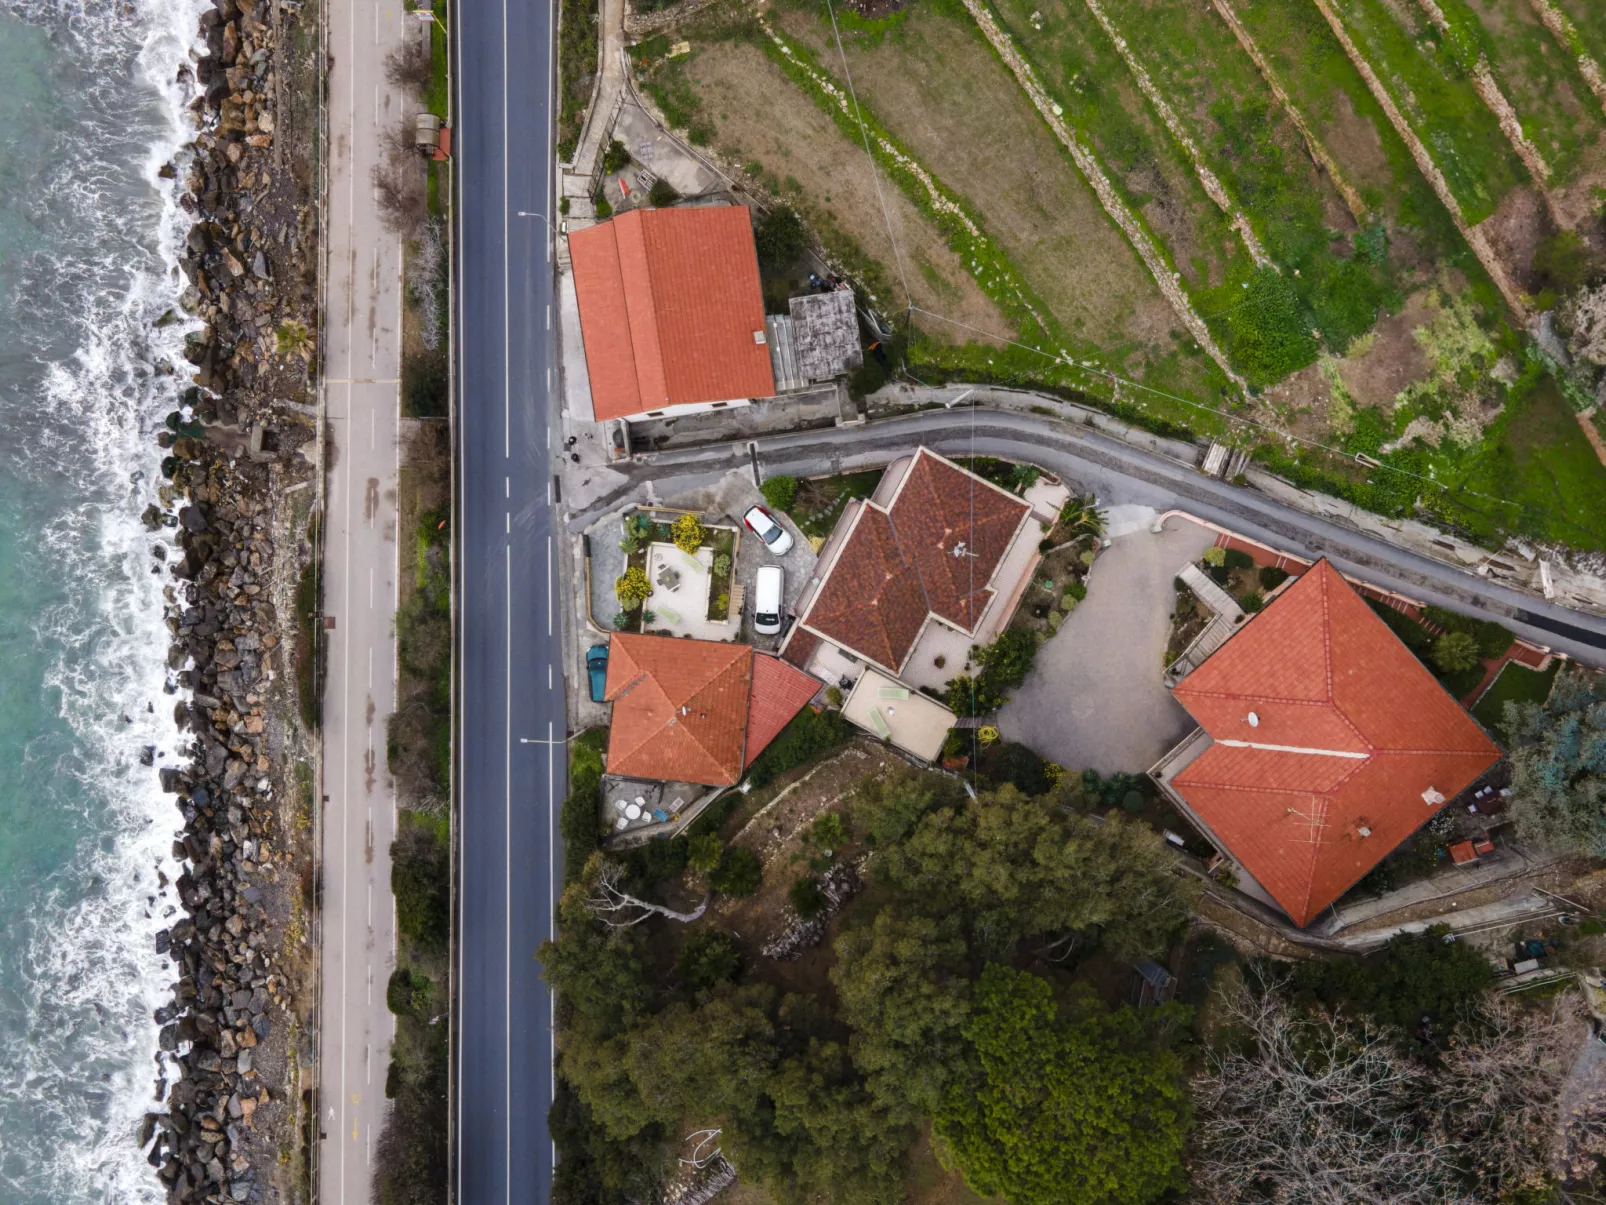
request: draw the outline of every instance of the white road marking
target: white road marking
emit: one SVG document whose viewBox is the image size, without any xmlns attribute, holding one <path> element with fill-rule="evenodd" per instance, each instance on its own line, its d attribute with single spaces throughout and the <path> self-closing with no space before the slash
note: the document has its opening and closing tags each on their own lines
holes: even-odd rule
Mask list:
<svg viewBox="0 0 1606 1205">
<path fill-rule="evenodd" d="M 554 684 L 553 667 L 549 662 L 548 669 L 548 681 L 549 691 L 553 689 Z"/>
<path fill-rule="evenodd" d="M 551 329 L 551 306 L 549 302 L 546 306 L 546 329 L 550 331 Z"/>
<path fill-rule="evenodd" d="M 461 1133 L 463 1101 L 463 1058 L 458 1058 L 459 1071 L 455 1103 L 457 1114 L 458 1132 Z M 461 38 L 451 38 L 451 46 L 455 57 L 456 77 L 462 79 Z M 465 848 L 467 839 L 466 828 L 467 808 L 462 808 L 458 815 L 459 835 L 459 849 Z M 457 1162 L 456 1181 L 456 1199 L 461 1201 L 463 1197 L 462 1188 L 463 1162 L 460 1158 Z M 459 959 L 458 976 L 461 984 L 466 942 L 459 943 Z M 456 728 L 460 749 L 462 740 L 462 709 L 458 709 Z M 465 432 L 467 427 L 466 408 L 460 408 L 458 421 Z M 460 892 L 459 897 L 459 925 L 466 912 L 466 904 Z M 458 455 L 459 467 L 466 458 L 464 450 L 465 440 L 460 440 Z M 458 348 L 462 346 L 461 325 L 459 326 Z M 458 171 L 462 171 L 462 160 L 460 156 Z M 461 157 L 461 143 L 457 150 Z"/>
<path fill-rule="evenodd" d="M 504 945 L 504 1047 L 505 1065 L 504 1086 L 505 1162 L 504 1177 L 507 1205 L 511 1204 L 511 1087 L 512 1069 L 511 1046 L 511 772 L 511 658 L 511 544 L 505 545 L 505 581 L 506 585 L 504 682 L 505 686 L 504 727 L 505 796 L 504 833 L 505 940 Z M 505 40 L 504 36 L 504 73 L 505 69 Z M 504 0 L 504 30 L 506 8 Z"/>
<path fill-rule="evenodd" d="M 547 554 L 546 558 L 547 580 L 548 624 L 548 634 L 551 635 L 553 631 L 553 594 L 552 571 L 552 542 L 550 534 L 547 538 Z"/>
<path fill-rule="evenodd" d="M 511 516 L 509 511 L 505 516 L 506 524 L 506 534 L 511 534 Z"/>
<path fill-rule="evenodd" d="M 509 221 L 509 183 L 510 163 L 508 129 L 509 121 L 507 0 L 502 1 L 502 25 L 503 135 L 504 191 L 503 202 L 504 296 L 504 459 L 510 459 L 510 423 L 511 389 L 510 381 L 511 347 L 510 323 L 511 319 L 510 288 L 511 250 L 509 243 L 511 229 Z M 507 1173 L 509 1200 L 511 1193 L 510 1151 Z"/>
<path fill-rule="evenodd" d="M 505 497 L 510 499 L 510 478 L 505 477 Z"/>
</svg>

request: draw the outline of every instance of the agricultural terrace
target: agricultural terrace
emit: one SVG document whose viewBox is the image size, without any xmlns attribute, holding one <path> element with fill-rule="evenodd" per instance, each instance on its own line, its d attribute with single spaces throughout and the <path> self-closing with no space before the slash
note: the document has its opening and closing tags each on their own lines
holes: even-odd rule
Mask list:
<svg viewBox="0 0 1606 1205">
<path fill-rule="evenodd" d="M 1168 423 L 1241 444 L 1272 470 L 1390 516 L 1418 515 L 1495 546 L 1512 533 L 1593 549 L 1606 549 L 1606 470 L 1583 434 L 1598 368 L 1569 369 L 1530 334 L 1539 312 L 1565 314 L 1606 275 L 1606 12 L 1585 0 L 941 0 L 714 2 L 631 50 L 636 81 L 667 118 L 759 197 L 797 209 L 831 258 L 899 330 L 891 350 L 918 380 L 984 380 L 1057 390 L 1151 425 Z"/>
</svg>

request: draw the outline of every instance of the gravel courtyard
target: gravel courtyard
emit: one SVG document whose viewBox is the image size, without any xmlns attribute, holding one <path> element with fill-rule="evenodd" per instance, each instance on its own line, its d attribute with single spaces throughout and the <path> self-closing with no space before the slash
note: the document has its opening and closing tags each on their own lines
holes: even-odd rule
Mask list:
<svg viewBox="0 0 1606 1205">
<path fill-rule="evenodd" d="M 1039 651 L 1032 673 L 998 715 L 1002 735 L 1073 771 L 1092 768 L 1106 775 L 1118 771 L 1143 772 L 1194 726 L 1184 709 L 1172 700 L 1161 679 L 1177 571 L 1214 542 L 1214 532 L 1187 520 L 1173 517 L 1159 536 L 1144 527 L 1116 537 L 1091 570 L 1087 597 Z"/>
</svg>

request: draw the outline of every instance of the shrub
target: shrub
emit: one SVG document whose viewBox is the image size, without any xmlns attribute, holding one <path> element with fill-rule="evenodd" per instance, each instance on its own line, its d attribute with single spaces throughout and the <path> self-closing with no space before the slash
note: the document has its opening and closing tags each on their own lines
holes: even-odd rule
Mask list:
<svg viewBox="0 0 1606 1205">
<path fill-rule="evenodd" d="M 782 475 L 772 477 L 762 483 L 761 492 L 766 502 L 776 510 L 789 512 L 794 505 L 799 486 L 798 480 L 795 476 Z"/>
<path fill-rule="evenodd" d="M 1495 621 L 1475 619 L 1441 607 L 1429 606 L 1423 609 L 1424 618 L 1448 632 L 1464 633 L 1474 637 L 1482 657 L 1491 659 L 1499 657 L 1508 649 L 1515 638 L 1509 630 Z"/>
<path fill-rule="evenodd" d="M 1263 591 L 1270 592 L 1283 583 L 1290 576 L 1286 570 L 1273 566 L 1261 567 L 1258 573 L 1259 582 Z"/>
<path fill-rule="evenodd" d="M 631 157 L 625 145 L 619 139 L 612 139 L 605 151 L 603 159 L 603 169 L 605 173 L 617 173 L 631 162 Z"/>
<path fill-rule="evenodd" d="M 666 207 L 671 205 L 681 197 L 678 191 L 664 179 L 660 178 L 654 181 L 648 192 L 648 203 L 654 207 Z"/>
<path fill-rule="evenodd" d="M 635 609 L 643 603 L 651 593 L 651 587 L 643 568 L 636 566 L 629 566 L 623 575 L 616 579 L 614 591 L 622 607 L 627 611 Z"/>
<path fill-rule="evenodd" d="M 1239 601 L 1244 612 L 1252 614 L 1261 611 L 1265 605 L 1264 597 L 1259 592 L 1248 592 Z"/>
<path fill-rule="evenodd" d="M 1066 585 L 1066 595 L 1073 598 L 1078 601 L 1084 600 L 1087 593 L 1087 588 L 1084 582 L 1077 580 L 1073 580 Z"/>
<path fill-rule="evenodd" d="M 755 232 L 756 251 L 761 264 L 773 269 L 785 268 L 797 260 L 808 247 L 808 235 L 798 214 L 789 207 L 779 206 L 772 209 L 759 220 Z"/>
<path fill-rule="evenodd" d="M 695 553 L 707 537 L 707 529 L 696 514 L 683 514 L 675 520 L 671 530 L 672 539 L 677 548 L 686 553 Z"/>
<path fill-rule="evenodd" d="M 600 189 L 593 198 L 594 216 L 599 222 L 608 219 L 612 213 L 612 206 Z"/>
<path fill-rule="evenodd" d="M 949 680 L 946 687 L 944 697 L 947 706 L 959 717 L 971 717 L 984 715 L 996 710 L 1007 701 L 984 676 L 975 678 L 961 674 Z"/>
<path fill-rule="evenodd" d="M 972 658 L 982 666 L 984 675 L 994 683 L 1009 686 L 1019 686 L 1031 670 L 1039 643 L 1038 633 L 1024 629 L 1008 629 L 999 635 L 990 646 L 972 648 Z"/>
<path fill-rule="evenodd" d="M 1047 617 L 1046 622 L 1051 635 L 1057 633 L 1058 629 L 1061 625 L 1063 618 L 1061 611 L 1051 611 Z"/>
<path fill-rule="evenodd" d="M 748 772 L 748 781 L 753 788 L 763 787 L 780 774 L 803 764 L 845 743 L 851 736 L 853 730 L 838 711 L 828 710 L 816 713 L 812 708 L 805 708 L 756 759 Z"/>
<path fill-rule="evenodd" d="M 391 888 L 394 896 L 397 928 L 402 937 L 424 949 L 444 952 L 450 930 L 449 899 L 450 873 L 449 852 L 443 836 L 428 821 L 412 820 L 403 824 L 391 846 Z"/>
<path fill-rule="evenodd" d="M 721 982 L 734 980 L 741 970 L 741 955 L 730 935 L 719 930 L 701 930 L 688 935 L 677 962 L 677 971 L 683 983 L 694 990 L 706 990 Z"/>
<path fill-rule="evenodd" d="M 386 1000 L 388 1010 L 396 1016 L 411 1016 L 423 1013 L 430 1007 L 433 996 L 433 982 L 428 977 L 414 974 L 405 967 L 398 967 L 391 975 L 387 985 Z"/>
<path fill-rule="evenodd" d="M 819 915 L 826 906 L 827 900 L 816 878 L 812 876 L 805 876 L 794 881 L 788 890 L 788 900 L 794 910 L 801 919 L 809 920 Z"/>
<path fill-rule="evenodd" d="M 624 630 L 629 627 L 632 621 L 629 612 L 621 611 L 615 614 L 612 619 L 612 625 L 617 630 Z"/>
<path fill-rule="evenodd" d="M 811 827 L 811 836 L 814 843 L 822 849 L 838 850 L 845 844 L 848 838 L 848 833 L 842 814 L 836 811 L 826 811 L 817 816 Z"/>
<path fill-rule="evenodd" d="M 827 688 L 825 696 L 827 705 L 832 708 L 841 708 L 843 701 L 843 694 L 840 688 L 836 686 L 832 686 Z"/>
<path fill-rule="evenodd" d="M 1090 567 L 1094 564 L 1096 558 L 1096 554 L 1093 550 L 1089 549 L 1080 553 L 1079 558 L 1080 562 L 1085 566 Z"/>
<path fill-rule="evenodd" d="M 599 805 L 603 767 L 601 754 L 606 745 L 607 729 L 595 728 L 579 735 L 572 745 L 569 775 L 569 791 L 562 808 L 559 825 L 564 844 L 565 881 L 573 881 L 583 872 L 586 862 L 599 845 Z"/>
<path fill-rule="evenodd" d="M 718 576 L 728 576 L 731 571 L 731 558 L 729 554 L 720 553 L 713 558 L 712 565 L 713 573 Z"/>
<path fill-rule="evenodd" d="M 1201 558 L 1204 564 L 1213 567 L 1225 566 L 1227 551 L 1219 546 L 1213 546 L 1205 550 Z"/>
<path fill-rule="evenodd" d="M 1476 639 L 1469 633 L 1451 631 L 1442 635 L 1434 642 L 1431 658 L 1435 666 L 1447 675 L 1472 670 L 1481 660 Z"/>
<path fill-rule="evenodd" d="M 1250 569 L 1254 567 L 1254 562 L 1251 555 L 1238 549 L 1225 549 L 1223 563 L 1228 569 Z"/>
<path fill-rule="evenodd" d="M 727 896 L 738 898 L 750 896 L 756 892 L 762 884 L 763 870 L 761 862 L 751 850 L 740 846 L 732 846 L 725 850 L 719 864 L 710 875 L 710 884 L 713 889 Z"/>
<path fill-rule="evenodd" d="M 403 357 L 402 373 L 403 414 L 414 418 L 445 417 L 448 412 L 449 388 L 449 365 L 443 348 L 416 352 Z"/>
<path fill-rule="evenodd" d="M 723 844 L 716 833 L 707 833 L 689 837 L 687 848 L 687 865 L 692 869 L 706 873 L 711 872 L 719 866 L 723 851 Z"/>
</svg>

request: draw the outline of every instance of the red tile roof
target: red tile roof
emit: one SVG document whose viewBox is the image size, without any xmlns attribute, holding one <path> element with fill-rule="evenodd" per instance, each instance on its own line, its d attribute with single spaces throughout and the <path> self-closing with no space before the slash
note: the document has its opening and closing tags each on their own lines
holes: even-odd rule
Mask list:
<svg viewBox="0 0 1606 1205">
<path fill-rule="evenodd" d="M 749 210 L 744 207 L 713 207 L 637 210 L 570 234 L 569 243 L 595 417 L 600 420 L 628 416 L 673 405 L 771 396 L 775 391 L 768 346 L 754 342 L 754 333 L 764 331 L 764 311 Z"/>
<path fill-rule="evenodd" d="M 649 779 L 715 785 L 735 784 L 743 768 L 753 669 L 753 651 L 750 646 L 706 641 L 616 633 L 611 637 L 605 699 L 614 704 L 609 741 L 607 772 Z"/>
<path fill-rule="evenodd" d="M 745 765 L 751 764 L 822 687 L 819 681 L 777 657 L 755 651 L 752 670 L 752 684 L 748 709 Z"/>
<path fill-rule="evenodd" d="M 966 631 L 972 632 L 994 594 L 988 584 L 1030 508 L 1028 504 L 922 447 L 918 451 L 887 508 L 866 501 L 849 521 L 854 524 L 800 622 L 822 636 L 897 673 L 911 649 L 928 614 L 935 614 Z"/>
<path fill-rule="evenodd" d="M 1214 743 L 1174 778 L 1173 786 L 1242 865 L 1301 927 L 1309 922 L 1498 759 L 1496 746 L 1324 558 L 1177 686 L 1172 693 L 1212 736 Z"/>
</svg>

